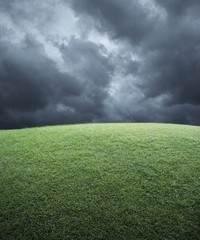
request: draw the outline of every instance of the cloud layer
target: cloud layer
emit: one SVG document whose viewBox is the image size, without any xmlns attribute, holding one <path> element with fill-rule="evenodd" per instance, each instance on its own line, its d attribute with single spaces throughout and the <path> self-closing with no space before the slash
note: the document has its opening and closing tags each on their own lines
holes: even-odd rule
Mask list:
<svg viewBox="0 0 200 240">
<path fill-rule="evenodd" d="M 193 124 L 200 125 L 200 41 L 200 19 L 199 15 L 200 5 L 199 1 L 195 0 L 183 2 L 179 0 L 167 1 L 148 0 L 138 1 L 126 1 L 127 4 L 119 0 L 48 0 L 43 3 L 39 0 L 23 1 L 0 1 L 0 129 L 28 127 L 55 124 L 94 122 L 163 122 Z"/>
</svg>

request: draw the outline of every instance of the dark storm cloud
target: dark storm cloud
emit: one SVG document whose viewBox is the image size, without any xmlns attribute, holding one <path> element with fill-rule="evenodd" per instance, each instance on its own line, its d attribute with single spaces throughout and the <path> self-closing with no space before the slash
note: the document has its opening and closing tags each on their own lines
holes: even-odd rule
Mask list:
<svg viewBox="0 0 200 240">
<path fill-rule="evenodd" d="M 199 42 L 200 36 L 200 2 L 196 0 L 187 1 L 175 0 L 145 0 L 141 1 L 101 0 L 48 0 L 44 2 L 36 0 L 30 2 L 23 1 L 0 1 L 0 128 L 17 128 L 17 127 L 84 122 L 102 122 L 133 121 L 168 122 L 194 124 L 200 125 L 200 46 Z"/>
<path fill-rule="evenodd" d="M 138 53 L 142 60 L 141 62 L 134 61 L 130 61 L 127 66 L 126 74 L 130 74 L 138 79 L 137 83 L 129 81 L 128 85 L 122 90 L 130 96 L 129 90 L 131 84 L 140 88 L 143 95 L 138 103 L 141 107 L 136 106 L 136 102 L 132 105 L 121 97 L 124 102 L 130 106 L 123 114 L 123 107 L 116 106 L 120 115 L 124 117 L 123 120 L 138 121 L 161 121 L 200 124 L 199 114 L 195 113 L 195 108 L 198 113 L 200 102 L 200 50 L 199 44 L 200 34 L 199 30 L 200 24 L 200 18 L 197 14 L 200 8 L 200 1 L 184 1 L 178 0 L 162 1 L 155 1 L 157 9 L 161 15 L 151 15 L 151 9 L 149 11 L 141 6 L 138 1 L 131 1 L 127 4 L 121 1 L 95 1 L 87 0 L 80 3 L 78 0 L 71 3 L 77 12 L 87 14 L 98 19 L 103 30 L 108 32 L 111 37 L 116 37 L 120 40 L 127 39 L 131 44 L 130 51 Z M 153 103 L 159 96 L 162 100 L 156 108 Z"/>
<path fill-rule="evenodd" d="M 147 97 L 153 97 L 157 96 L 161 94 L 168 94 L 168 99 L 165 103 L 172 104 L 181 104 L 188 103 L 198 105 L 200 104 L 200 80 L 199 82 L 200 70 L 199 66 L 200 64 L 200 57 L 198 48 L 196 46 L 190 45 L 185 46 L 184 49 L 180 49 L 177 41 L 177 48 L 167 49 L 151 55 L 146 57 L 143 71 L 141 74 L 141 79 L 143 79 L 143 83 L 141 84 L 145 92 Z"/>
<path fill-rule="evenodd" d="M 81 101 L 73 102 L 73 105 L 85 119 L 87 121 L 98 119 L 104 115 L 104 101 L 107 97 L 107 88 L 110 82 L 110 77 L 113 71 L 113 66 L 107 57 L 103 56 L 101 53 L 102 49 L 98 47 L 93 43 L 75 39 L 72 38 L 67 46 L 61 46 L 61 51 L 66 64 L 81 82 L 84 86 L 84 91 L 82 95 Z M 89 115 L 86 118 L 86 112 Z"/>
<path fill-rule="evenodd" d="M 55 64 L 46 57 L 42 47 L 28 38 L 21 46 L 13 46 L 6 42 L 0 44 L 1 57 L 0 64 L 0 112 L 1 116 L 0 125 L 3 127 L 15 127 L 15 112 L 18 119 L 20 114 L 24 115 L 26 113 L 28 114 L 33 113 L 37 114 L 37 111 L 45 109 L 49 105 L 62 101 L 62 97 L 69 96 L 79 96 L 81 93 L 82 85 L 75 79 L 67 74 L 60 74 L 55 67 Z"/>
<path fill-rule="evenodd" d="M 200 8 L 199 1 L 197 0 L 184 1 L 180 0 L 167 0 L 169 1 L 163 0 L 156 0 L 157 4 L 158 4 L 166 9 L 167 13 L 171 16 L 170 17 L 174 16 L 175 17 L 180 17 L 182 15 L 184 18 L 183 14 L 187 14 L 189 11 L 191 14 L 191 10 L 194 13 L 198 13 L 198 11 Z"/>
<path fill-rule="evenodd" d="M 0 44 L 1 59 L 0 62 L 0 116 L 1 114 L 0 124 L 1 128 L 9 128 L 22 127 L 36 125 L 79 122 L 91 121 L 97 116 L 102 114 L 103 108 L 103 101 L 106 96 L 104 89 L 109 80 L 107 75 L 106 62 L 99 54 L 94 45 L 80 43 L 76 43 L 76 47 L 83 48 L 82 58 L 86 63 L 88 55 L 88 61 L 92 61 L 94 68 L 100 68 L 101 71 L 95 79 L 93 70 L 84 65 L 83 75 L 78 75 L 76 79 L 67 73 L 62 73 L 58 71 L 55 65 L 46 55 L 42 46 L 32 40 L 28 39 L 18 46 L 13 46 L 6 42 Z M 80 66 L 81 56 L 80 50 L 72 49 L 68 56 L 73 61 Z M 100 75 L 104 78 L 104 82 L 99 80 Z M 64 47 L 62 51 L 67 51 Z M 75 51 L 78 51 L 76 55 Z M 86 57 L 84 60 L 84 54 Z"/>
<path fill-rule="evenodd" d="M 200 3 L 196 1 L 189 1 L 182 3 L 182 1 L 158 1 L 165 9 L 168 14 L 163 24 L 155 32 L 154 37 L 145 44 L 143 50 L 144 61 L 141 73 L 142 87 L 147 96 L 153 97 L 158 95 L 167 94 L 166 104 L 176 105 L 177 104 L 189 104 L 200 105 L 200 83 L 199 79 L 200 73 L 200 48 L 199 44 L 200 34 L 198 30 L 200 25 L 200 18 L 190 13 L 193 12 L 200 7 Z M 171 14 L 175 15 L 176 19 L 171 19 Z"/>
<path fill-rule="evenodd" d="M 129 39 L 132 43 L 137 44 L 150 34 L 150 32 L 154 29 L 154 25 L 157 19 L 149 16 L 149 11 L 142 6 L 138 1 L 130 1 L 112 0 L 106 1 L 108 0 L 86 0 L 82 1 L 76 0 L 70 0 L 70 3 L 75 10 L 80 14 L 87 14 L 93 17 L 96 23 L 96 25 L 101 31 L 105 31 L 109 33 L 112 37 L 117 38 L 125 38 Z"/>
</svg>

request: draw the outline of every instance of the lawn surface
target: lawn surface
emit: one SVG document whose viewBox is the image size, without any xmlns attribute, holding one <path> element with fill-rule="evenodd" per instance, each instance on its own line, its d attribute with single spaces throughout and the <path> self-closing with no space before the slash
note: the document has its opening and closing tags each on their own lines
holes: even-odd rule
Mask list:
<svg viewBox="0 0 200 240">
<path fill-rule="evenodd" d="M 200 127 L 166 124 L 129 123 L 125 124 L 88 124 L 33 128 L 29 129 L 0 131 L 0 240 L 34 239 L 59 240 L 94 240 L 98 239 L 105 240 L 165 240 L 196 240 L 200 239 Z"/>
</svg>

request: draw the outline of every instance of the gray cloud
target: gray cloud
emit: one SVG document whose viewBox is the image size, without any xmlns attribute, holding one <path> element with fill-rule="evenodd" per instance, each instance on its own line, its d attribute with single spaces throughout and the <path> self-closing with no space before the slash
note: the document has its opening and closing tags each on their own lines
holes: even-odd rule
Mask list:
<svg viewBox="0 0 200 240">
<path fill-rule="evenodd" d="M 150 15 L 151 12 L 137 1 L 127 1 L 128 5 L 122 1 L 118 0 L 112 0 L 108 1 L 104 0 L 100 1 L 96 0 L 86 0 L 82 1 L 76 0 L 71 0 L 70 3 L 73 8 L 79 14 L 88 15 L 92 17 L 96 23 L 96 27 L 102 32 L 107 31 L 113 38 L 128 39 L 134 44 L 140 44 L 142 40 L 148 36 L 154 28 L 157 18 Z"/>
<path fill-rule="evenodd" d="M 83 90 L 81 84 L 74 78 L 68 74 L 62 74 L 58 72 L 53 62 L 46 57 L 42 47 L 42 46 L 28 39 L 21 46 L 13 46 L 6 42 L 0 45 L 1 52 L 0 71 L 0 104 L 0 112 L 1 116 L 0 125 L 5 125 L 9 127 L 15 126 L 15 119 L 14 114 L 15 112 L 18 119 L 21 113 L 23 115 L 36 113 L 43 110 L 50 105 L 62 102 L 64 97 L 79 96 Z"/>
<path fill-rule="evenodd" d="M 198 0 L 186 1 L 159 1 L 155 0 L 131 1 L 123 2 L 119 0 L 102 1 L 96 0 L 48 0 L 41 4 L 39 0 L 28 2 L 23 0 L 19 1 L 0 1 L 0 128 L 16 128 L 52 124 L 59 124 L 83 122 L 120 122 L 125 121 L 142 122 L 146 121 L 194 124 L 200 125 L 200 67 L 200 47 L 199 43 L 200 35 L 198 30 L 200 26 L 200 19 L 199 14 L 200 4 Z"/>
<path fill-rule="evenodd" d="M 6 128 L 48 124 L 55 124 L 69 122 L 80 122 L 91 121 L 103 113 L 103 101 L 106 96 L 105 88 L 109 81 L 108 69 L 106 63 L 101 55 L 98 56 L 98 49 L 95 48 L 94 44 L 73 41 L 75 49 L 69 45 L 68 49 L 63 48 L 62 51 L 66 58 L 69 57 L 74 63 L 78 64 L 77 68 L 81 66 L 81 48 L 83 51 L 82 60 L 84 61 L 81 72 L 76 77 L 69 74 L 59 72 L 52 60 L 47 57 L 42 46 L 32 40 L 28 39 L 18 46 L 13 46 L 6 42 L 0 45 L 1 52 L 0 71 L 0 112 L 1 116 L 0 125 Z M 100 69 L 100 73 L 97 72 L 97 76 L 94 76 L 94 72 L 87 65 L 92 63 L 95 68 Z M 103 81 L 99 81 L 102 76 Z M 88 57 L 87 60 L 84 56 Z"/>
<path fill-rule="evenodd" d="M 164 8 L 170 16 L 170 17 L 175 16 L 173 17 L 179 18 L 180 16 L 185 17 L 184 15 L 187 14 L 191 15 L 191 11 L 194 15 L 194 13 L 198 13 L 199 8 L 200 8 L 198 0 L 185 1 L 177 0 L 176 1 L 170 0 L 167 1 L 163 0 L 156 0 L 157 4 L 158 4 Z"/>
</svg>

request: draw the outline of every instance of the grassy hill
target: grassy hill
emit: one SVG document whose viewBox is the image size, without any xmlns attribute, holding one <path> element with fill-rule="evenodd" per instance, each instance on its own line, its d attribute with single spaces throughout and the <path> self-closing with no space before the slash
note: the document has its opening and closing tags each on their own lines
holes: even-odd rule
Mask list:
<svg viewBox="0 0 200 240">
<path fill-rule="evenodd" d="M 129 124 L 94 124 L 74 125 L 34 128 L 18 130 L 0 131 L 0 240 L 21 239 L 41 239 L 53 240 L 57 239 L 82 240 L 133 240 L 137 239 L 154 240 L 182 239 L 180 240 L 200 239 L 200 127 L 166 124 Z"/>
</svg>

